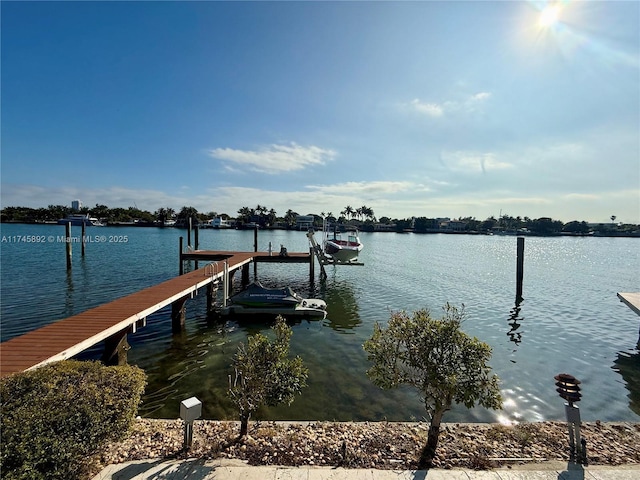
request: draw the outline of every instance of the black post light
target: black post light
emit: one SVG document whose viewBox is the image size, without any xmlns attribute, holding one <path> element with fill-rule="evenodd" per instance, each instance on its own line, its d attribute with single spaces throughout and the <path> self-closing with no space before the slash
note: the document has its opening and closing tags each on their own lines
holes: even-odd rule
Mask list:
<svg viewBox="0 0 640 480">
<path fill-rule="evenodd" d="M 580 436 L 580 424 L 581 424 L 579 408 L 573 404 L 581 400 L 580 386 L 578 386 L 581 382 L 571 375 L 564 373 L 560 373 L 553 378 L 556 380 L 557 391 L 560 397 L 566 400 L 565 409 L 568 424 L 570 453 L 571 461 L 576 460 L 580 463 L 586 463 L 586 440 Z"/>
</svg>

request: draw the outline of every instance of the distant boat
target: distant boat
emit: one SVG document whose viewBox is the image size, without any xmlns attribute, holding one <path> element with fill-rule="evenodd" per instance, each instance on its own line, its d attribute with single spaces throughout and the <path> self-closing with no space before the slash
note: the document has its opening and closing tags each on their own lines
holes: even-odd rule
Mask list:
<svg viewBox="0 0 640 480">
<path fill-rule="evenodd" d="M 166 220 L 163 222 L 163 226 L 166 227 L 173 227 L 176 225 L 176 221 L 174 220 Z"/>
<path fill-rule="evenodd" d="M 59 219 L 57 223 L 60 225 L 65 225 L 69 223 L 73 226 L 82 226 L 83 224 L 86 226 L 104 226 L 98 219 L 94 217 L 90 217 L 89 214 L 71 214 L 63 219 Z"/>
<path fill-rule="evenodd" d="M 288 287 L 272 289 L 263 287 L 259 282 L 254 282 L 245 289 L 229 299 L 229 305 L 221 310 L 222 315 L 264 314 L 290 316 L 326 317 L 326 303 L 320 299 L 305 299 Z"/>
<path fill-rule="evenodd" d="M 220 229 L 231 228 L 231 225 L 227 222 L 229 221 L 225 220 L 221 217 L 216 217 L 209 222 L 212 228 L 216 229 Z"/>
</svg>

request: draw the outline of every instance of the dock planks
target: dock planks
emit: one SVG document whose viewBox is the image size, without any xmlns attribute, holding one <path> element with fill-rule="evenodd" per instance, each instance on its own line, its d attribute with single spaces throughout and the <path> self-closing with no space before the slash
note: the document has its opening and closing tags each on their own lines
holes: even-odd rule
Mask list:
<svg viewBox="0 0 640 480">
<path fill-rule="evenodd" d="M 138 321 L 180 299 L 190 295 L 213 281 L 224 276 L 223 268 L 215 269 L 206 266 L 201 268 L 67 318 L 55 322 L 7 341 L 0 344 L 0 377 L 53 362 L 70 358 L 121 331 L 128 329 Z M 182 254 L 184 260 L 218 261 L 227 260 L 230 272 L 253 262 L 307 263 L 313 260 L 308 253 L 290 253 L 286 258 L 264 252 L 194 251 Z"/>
<path fill-rule="evenodd" d="M 620 300 L 624 303 L 632 310 L 640 316 L 640 292 L 631 292 L 629 293 L 618 293 L 617 295 Z"/>
</svg>

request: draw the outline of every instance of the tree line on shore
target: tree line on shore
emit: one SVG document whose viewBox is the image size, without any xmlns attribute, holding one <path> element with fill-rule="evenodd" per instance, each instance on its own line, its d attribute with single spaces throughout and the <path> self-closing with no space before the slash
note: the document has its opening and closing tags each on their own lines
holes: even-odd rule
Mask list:
<svg viewBox="0 0 640 480">
<path fill-rule="evenodd" d="M 373 210 L 366 206 L 355 208 L 348 205 L 336 216 L 332 212 L 308 213 L 304 215 L 314 218 L 314 225 L 321 228 L 324 217 L 333 224 L 356 226 L 363 231 L 387 231 L 424 233 L 438 231 L 445 231 L 463 233 L 486 233 L 490 232 L 522 234 L 528 233 L 542 235 L 566 234 L 585 235 L 595 232 L 632 235 L 639 234 L 640 225 L 615 223 L 616 215 L 610 217 L 611 223 L 590 224 L 585 221 L 575 220 L 567 223 L 547 217 L 534 219 L 527 217 L 502 215 L 498 218 L 492 216 L 484 220 L 468 217 L 453 220 L 446 218 L 411 217 L 405 218 L 376 217 Z M 42 223 L 55 222 L 73 213 L 83 213 L 99 219 L 104 223 L 111 224 L 136 222 L 141 225 L 161 225 L 170 220 L 175 221 L 179 225 L 186 225 L 190 217 L 194 225 L 208 223 L 212 218 L 220 217 L 237 225 L 255 224 L 263 228 L 296 228 L 299 213 L 289 208 L 282 217 L 273 209 L 259 204 L 254 208 L 246 206 L 241 207 L 234 216 L 213 211 L 207 212 L 200 212 L 192 206 L 184 206 L 178 211 L 170 207 L 162 207 L 153 212 L 132 207 L 124 208 L 113 208 L 97 203 L 94 208 L 84 207 L 77 211 L 63 205 L 50 205 L 45 208 L 15 207 L 11 206 L 0 209 L 0 222 L 5 223 Z"/>
</svg>

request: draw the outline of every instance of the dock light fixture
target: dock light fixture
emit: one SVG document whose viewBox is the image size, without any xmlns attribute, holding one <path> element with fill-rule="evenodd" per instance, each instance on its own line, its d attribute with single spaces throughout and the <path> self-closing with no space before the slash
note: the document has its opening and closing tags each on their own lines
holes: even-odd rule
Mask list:
<svg viewBox="0 0 640 480">
<path fill-rule="evenodd" d="M 191 447 L 193 435 L 193 421 L 197 419 L 201 416 L 202 408 L 202 402 L 195 397 L 191 397 L 182 401 L 180 405 L 180 417 L 185 423 L 184 438 L 184 442 L 183 446 L 184 450 L 188 450 Z"/>
<path fill-rule="evenodd" d="M 576 461 L 579 463 L 586 464 L 586 440 L 580 436 L 580 426 L 581 424 L 579 408 L 573 404 L 581 400 L 580 386 L 578 386 L 581 382 L 571 375 L 564 373 L 560 373 L 554 377 L 556 387 L 560 397 L 566 400 L 565 409 L 568 424 L 570 455 L 571 461 Z"/>
</svg>

